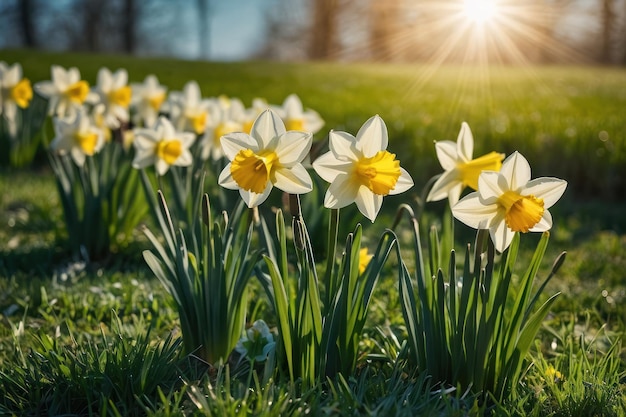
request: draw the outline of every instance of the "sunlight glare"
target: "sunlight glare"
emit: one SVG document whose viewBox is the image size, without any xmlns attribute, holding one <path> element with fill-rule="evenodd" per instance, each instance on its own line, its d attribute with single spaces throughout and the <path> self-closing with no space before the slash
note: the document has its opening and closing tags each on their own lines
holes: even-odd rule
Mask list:
<svg viewBox="0 0 626 417">
<path fill-rule="evenodd" d="M 496 1 L 492 0 L 464 0 L 463 12 L 468 19 L 475 23 L 479 24 L 483 24 L 489 22 L 497 13 Z"/>
</svg>

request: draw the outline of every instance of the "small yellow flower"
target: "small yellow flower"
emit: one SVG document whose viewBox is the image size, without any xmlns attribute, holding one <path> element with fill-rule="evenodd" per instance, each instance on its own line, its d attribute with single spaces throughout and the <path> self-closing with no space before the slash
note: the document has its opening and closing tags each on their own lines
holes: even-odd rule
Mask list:
<svg viewBox="0 0 626 417">
<path fill-rule="evenodd" d="M 69 153 L 78 166 L 83 166 L 87 156 L 92 156 L 101 150 L 105 143 L 103 131 L 91 123 L 90 119 L 82 108 L 75 113 L 74 117 L 64 118 L 53 117 L 55 133 L 55 137 L 49 146 L 51 150 L 62 154 Z"/>
<path fill-rule="evenodd" d="M 373 257 L 373 255 L 369 253 L 367 248 L 361 248 L 359 252 L 359 274 L 363 274 L 365 271 L 370 262 Z"/>
<path fill-rule="evenodd" d="M 562 373 L 557 370 L 554 366 L 550 365 L 549 365 L 545 372 L 546 377 L 551 380 L 556 381 L 560 381 L 564 379 Z"/>
<path fill-rule="evenodd" d="M 97 78 L 97 84 L 94 90 L 98 98 L 96 102 L 91 98 L 88 99 L 94 104 L 100 103 L 104 105 L 103 115 L 106 126 L 112 129 L 116 129 L 120 127 L 122 123 L 128 122 L 129 118 L 129 106 L 132 94 L 132 89 L 128 85 L 128 72 L 124 69 L 118 69 L 114 74 L 107 68 L 101 68 L 98 73 Z"/>
</svg>

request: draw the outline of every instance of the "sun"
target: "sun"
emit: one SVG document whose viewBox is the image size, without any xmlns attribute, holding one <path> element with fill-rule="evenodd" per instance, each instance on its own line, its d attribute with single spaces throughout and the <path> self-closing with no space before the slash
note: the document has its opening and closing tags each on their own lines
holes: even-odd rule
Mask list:
<svg viewBox="0 0 626 417">
<path fill-rule="evenodd" d="M 463 8 L 463 12 L 467 19 L 476 24 L 484 24 L 490 22 L 498 13 L 497 5 L 495 0 L 464 0 Z"/>
</svg>

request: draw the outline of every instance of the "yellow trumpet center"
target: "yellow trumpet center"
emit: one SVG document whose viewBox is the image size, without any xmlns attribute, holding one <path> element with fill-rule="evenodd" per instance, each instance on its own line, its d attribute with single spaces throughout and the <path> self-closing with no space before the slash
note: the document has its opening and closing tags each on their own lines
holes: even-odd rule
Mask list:
<svg viewBox="0 0 626 417">
<path fill-rule="evenodd" d="M 287 119 L 285 124 L 286 130 L 291 131 L 293 130 L 298 131 L 303 131 L 304 129 L 304 120 L 302 119 Z"/>
<path fill-rule="evenodd" d="M 89 92 L 89 85 L 86 81 L 82 80 L 69 86 L 64 93 L 72 102 L 79 104 L 83 104 L 86 99 Z"/>
<path fill-rule="evenodd" d="M 193 130 L 197 134 L 201 134 L 205 131 L 207 122 L 207 112 L 201 112 L 193 115 L 188 115 L 187 118 Z"/>
<path fill-rule="evenodd" d="M 11 97 L 19 107 L 24 108 L 28 107 L 28 105 L 33 96 L 33 93 L 30 81 L 25 78 L 20 80 L 16 85 L 11 88 L 10 95 Z"/>
<path fill-rule="evenodd" d="M 150 107 L 156 111 L 160 109 L 162 104 L 165 99 L 166 95 L 165 93 L 157 93 L 159 94 L 154 94 L 151 96 L 147 98 L 147 102 Z"/>
<path fill-rule="evenodd" d="M 543 199 L 537 198 L 532 195 L 524 196 L 512 191 L 508 191 L 498 198 L 498 202 L 505 210 L 505 220 L 508 227 L 515 232 L 527 232 L 540 221 L 545 211 Z"/>
<path fill-rule="evenodd" d="M 368 188 L 374 193 L 380 195 L 388 195 L 390 191 L 394 189 L 398 179 L 401 173 L 399 161 L 395 159 L 395 155 L 385 151 L 380 151 L 370 158 L 362 158 L 356 163 L 355 172 L 357 178 L 360 183 Z"/>
<path fill-rule="evenodd" d="M 125 86 L 115 90 L 111 91 L 108 95 L 109 103 L 120 106 L 125 108 L 129 106 L 131 99 L 131 87 Z"/>
<path fill-rule="evenodd" d="M 478 180 L 480 173 L 487 170 L 490 171 L 499 171 L 501 167 L 504 155 L 496 152 L 493 152 L 474 159 L 466 163 L 461 163 L 457 165 L 457 168 L 460 173 L 461 180 L 465 186 L 468 186 L 475 190 L 478 190 Z"/>
<path fill-rule="evenodd" d="M 165 161 L 169 165 L 173 165 L 183 152 L 182 143 L 178 140 L 173 139 L 169 140 L 163 140 L 158 143 L 156 149 L 156 153 L 157 157 Z"/>
<path fill-rule="evenodd" d="M 245 149 L 238 152 L 231 164 L 231 174 L 236 183 L 244 190 L 253 192 L 259 194 L 263 192 L 272 177 L 273 171 L 279 166 L 277 154 L 273 151 L 267 151 L 261 154 L 257 155 L 250 149 Z"/>
<path fill-rule="evenodd" d="M 83 133 L 77 133 L 73 136 L 76 142 L 83 152 L 83 153 L 92 157 L 95 151 L 98 141 L 98 134 L 91 132 L 87 132 Z"/>
</svg>

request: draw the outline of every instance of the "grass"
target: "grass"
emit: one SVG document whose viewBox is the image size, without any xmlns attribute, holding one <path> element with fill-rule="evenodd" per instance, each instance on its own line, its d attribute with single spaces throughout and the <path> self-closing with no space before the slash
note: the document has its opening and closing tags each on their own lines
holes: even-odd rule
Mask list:
<svg viewBox="0 0 626 417">
<path fill-rule="evenodd" d="M 508 153 L 517 149 L 530 160 L 534 176 L 549 175 L 569 180 L 566 198 L 551 209 L 556 223 L 540 275 L 546 273 L 557 254 L 567 249 L 567 260 L 545 293 L 561 292 L 532 350 L 520 392 L 503 403 L 481 407 L 469 393 L 434 388 L 425 374 L 406 374 L 398 357 L 406 337 L 394 275 L 382 276 L 370 308 L 356 376 L 325 381 L 308 390 L 281 380 L 265 379 L 240 369 L 210 368 L 192 355 L 182 355 L 178 317 L 172 300 L 141 259 L 141 251 L 150 246 L 140 233 L 105 263 L 85 265 L 70 259 L 59 200 L 51 172 L 41 156 L 29 170 L 1 169 L 0 175 L 0 354 L 0 414 L 31 415 L 293 415 L 360 414 L 399 415 L 532 415 L 536 416 L 625 415 L 625 356 L 620 341 L 625 332 L 626 248 L 626 179 L 626 139 L 621 118 L 625 102 L 626 71 L 615 68 L 565 67 L 491 68 L 488 73 L 476 68 L 315 63 L 208 63 L 95 55 L 43 53 L 19 50 L 2 52 L 2 60 L 21 63 L 32 82 L 49 78 L 49 64 L 79 67 L 84 77 L 92 83 L 100 66 L 128 68 L 132 82 L 154 72 L 169 89 L 180 89 L 188 79 L 197 79 L 204 94 L 238 96 L 246 103 L 259 95 L 276 104 L 295 91 L 307 106 L 318 110 L 327 123 L 317 140 L 323 141 L 329 128 L 354 132 L 370 115 L 379 113 L 389 126 L 391 146 L 419 186 L 439 171 L 432 140 L 455 139 L 462 120 L 469 121 L 476 141 L 475 156 L 495 149 Z M 250 311 L 271 323 L 275 318 L 258 282 L 251 283 Z M 445 205 L 437 203 L 427 207 L 425 223 L 436 222 Z M 401 198 L 385 201 L 387 220 Z M 520 257 L 530 257 L 534 241 L 529 237 Z M 364 236 L 389 222 L 383 219 L 365 229 Z M 562 378 L 551 377 L 550 366 L 559 371 Z M 461 234 L 460 243 L 472 236 Z"/>
</svg>

